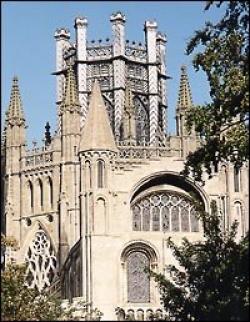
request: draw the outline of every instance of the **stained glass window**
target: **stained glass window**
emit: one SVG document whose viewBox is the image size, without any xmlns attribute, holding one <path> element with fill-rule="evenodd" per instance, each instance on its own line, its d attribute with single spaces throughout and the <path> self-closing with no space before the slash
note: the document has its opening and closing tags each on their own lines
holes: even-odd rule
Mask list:
<svg viewBox="0 0 250 322">
<path fill-rule="evenodd" d="M 129 254 L 127 258 L 127 270 L 128 292 L 128 302 L 137 303 L 141 303 L 150 302 L 150 283 L 149 276 L 147 272 L 145 272 L 145 268 L 149 268 L 150 261 L 146 254 L 142 252 L 138 251 L 134 251 Z"/>
<path fill-rule="evenodd" d="M 152 231 L 166 231 L 199 232 L 199 221 L 195 215 L 195 210 L 190 199 L 184 195 L 168 191 L 160 191 L 151 193 L 139 199 L 132 205 L 133 221 L 133 230 Z"/>
</svg>

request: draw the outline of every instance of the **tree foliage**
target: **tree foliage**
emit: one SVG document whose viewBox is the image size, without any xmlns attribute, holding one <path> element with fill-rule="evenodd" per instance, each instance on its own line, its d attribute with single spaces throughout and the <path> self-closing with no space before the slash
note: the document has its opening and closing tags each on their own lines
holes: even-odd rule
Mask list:
<svg viewBox="0 0 250 322">
<path fill-rule="evenodd" d="M 211 102 L 201 106 L 195 106 L 190 109 L 187 114 L 187 121 L 186 125 L 189 130 L 194 126 L 196 131 L 200 134 L 202 141 L 200 148 L 188 156 L 184 173 L 193 175 L 198 180 L 202 180 L 202 174 L 204 167 L 210 176 L 211 175 L 213 166 L 220 161 L 229 160 L 240 166 L 244 161 L 249 159 L 249 3 L 246 1 L 217 1 L 217 7 L 225 6 L 225 12 L 221 20 L 217 23 L 206 22 L 205 26 L 202 30 L 198 30 L 188 43 L 186 50 L 188 55 L 195 53 L 193 61 L 193 65 L 196 71 L 203 70 L 206 74 L 210 87 Z M 205 10 L 208 10 L 216 1 L 208 1 Z"/>
<path fill-rule="evenodd" d="M 59 319 L 62 315 L 62 311 L 59 300 L 50 295 L 45 292 L 42 294 L 35 289 L 28 288 L 25 284 L 26 272 L 26 266 L 11 263 L 6 265 L 6 270 L 2 273 L 1 288 L 1 319 L 4 321 L 26 321 L 33 320 L 40 321 L 44 320 L 51 321 Z"/>
<path fill-rule="evenodd" d="M 168 240 L 168 245 L 172 250 L 174 256 L 180 264 L 179 268 L 173 265 L 168 265 L 167 270 L 169 277 L 152 272 L 151 274 L 159 284 L 161 297 L 165 310 L 169 313 L 170 317 L 178 321 L 244 321 L 249 319 L 249 258 L 248 237 L 243 238 L 238 244 L 235 240 L 237 225 L 236 221 L 232 226 L 230 232 L 222 232 L 220 225 L 220 219 L 217 213 L 215 203 L 211 203 L 212 213 L 209 215 L 200 209 L 199 215 L 203 223 L 204 235 L 204 240 L 192 243 L 184 238 L 181 246 L 175 245 L 171 239 Z"/>
</svg>

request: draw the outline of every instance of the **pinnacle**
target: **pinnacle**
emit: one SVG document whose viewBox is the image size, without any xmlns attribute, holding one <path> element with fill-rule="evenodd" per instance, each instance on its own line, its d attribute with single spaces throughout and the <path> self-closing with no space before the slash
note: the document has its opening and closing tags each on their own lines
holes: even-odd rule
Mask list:
<svg viewBox="0 0 250 322">
<path fill-rule="evenodd" d="M 64 106 L 80 106 L 79 100 L 77 92 L 75 75 L 73 70 L 72 65 L 70 65 L 67 71 L 66 80 L 65 93 L 63 103 Z"/>
<path fill-rule="evenodd" d="M 177 109 L 185 109 L 189 108 L 193 105 L 191 91 L 190 87 L 187 73 L 187 69 L 186 65 L 182 65 L 181 67 L 181 71 L 180 86 L 178 98 Z"/>
<path fill-rule="evenodd" d="M 6 113 L 7 119 L 5 120 L 14 120 L 12 119 L 18 120 L 24 122 L 24 114 L 22 106 L 21 97 L 19 89 L 18 79 L 17 76 L 14 76 L 12 82 L 12 86 L 10 100 L 9 107 Z"/>
</svg>

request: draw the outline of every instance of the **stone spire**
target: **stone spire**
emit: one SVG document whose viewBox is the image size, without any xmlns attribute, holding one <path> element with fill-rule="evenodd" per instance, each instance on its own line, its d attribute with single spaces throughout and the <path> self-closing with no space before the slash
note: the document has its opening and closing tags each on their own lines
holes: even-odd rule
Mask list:
<svg viewBox="0 0 250 322">
<path fill-rule="evenodd" d="M 178 99 L 177 107 L 177 111 L 184 110 L 188 109 L 189 108 L 193 105 L 191 92 L 189 82 L 187 73 L 187 69 L 185 65 L 182 65 L 181 68 L 181 72 L 180 85 Z"/>
<path fill-rule="evenodd" d="M 19 90 L 18 79 L 15 75 L 13 78 L 12 85 L 10 100 L 9 106 L 7 111 L 6 114 L 6 124 L 17 125 L 24 125 L 25 121 L 23 109 L 21 99 L 20 91 Z"/>
<path fill-rule="evenodd" d="M 76 108 L 80 109 L 80 104 L 78 94 L 77 92 L 76 81 L 72 65 L 70 65 L 67 71 L 66 77 L 65 92 L 64 97 L 62 103 L 61 109 L 63 110 L 68 108 L 73 109 L 71 108 Z"/>
<path fill-rule="evenodd" d="M 106 109 L 102 96 L 99 84 L 97 80 L 95 80 L 90 99 L 89 109 L 84 126 L 82 130 L 80 142 L 80 147 L 79 151 L 96 150 L 107 150 L 116 152 L 118 151 L 115 142 L 113 134 Z"/>
<path fill-rule="evenodd" d="M 136 142 L 136 133 L 135 114 L 135 109 L 133 101 L 133 96 L 131 90 L 128 86 L 126 86 L 125 95 L 125 104 L 124 108 L 123 125 L 123 134 L 124 140 L 128 140 L 132 142 Z"/>
</svg>

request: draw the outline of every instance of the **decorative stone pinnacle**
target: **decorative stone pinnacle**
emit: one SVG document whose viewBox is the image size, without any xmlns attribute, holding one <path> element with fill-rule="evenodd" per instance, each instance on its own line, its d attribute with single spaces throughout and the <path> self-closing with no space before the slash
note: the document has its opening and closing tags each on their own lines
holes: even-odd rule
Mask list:
<svg viewBox="0 0 250 322">
<path fill-rule="evenodd" d="M 24 114 L 22 106 L 20 91 L 19 92 L 18 77 L 16 76 L 13 77 L 12 86 L 10 100 L 9 107 L 6 113 L 6 121 L 13 123 L 14 122 L 18 122 L 18 125 L 24 125 L 25 121 Z"/>
<path fill-rule="evenodd" d="M 186 109 L 191 107 L 193 105 L 191 91 L 190 87 L 187 73 L 187 69 L 186 65 L 182 65 L 181 68 L 180 86 L 178 98 L 177 109 L 180 110 Z"/>
<path fill-rule="evenodd" d="M 113 22 L 118 21 L 125 22 L 126 20 L 125 15 L 123 14 L 119 11 L 114 13 L 110 16 L 110 21 Z"/>
<path fill-rule="evenodd" d="M 75 28 L 80 27 L 86 26 L 88 25 L 88 21 L 86 17 L 76 17 L 75 20 L 75 26 L 74 26 Z"/>
<path fill-rule="evenodd" d="M 70 33 L 68 29 L 66 28 L 58 28 L 60 29 L 56 29 L 54 36 L 55 39 L 57 40 L 66 39 L 70 39 Z"/>
<path fill-rule="evenodd" d="M 75 75 L 73 69 L 72 65 L 69 65 L 66 76 L 65 94 L 64 97 L 62 104 L 62 108 L 69 107 L 78 107 L 80 106 L 79 99 L 77 91 Z"/>
<path fill-rule="evenodd" d="M 160 42 L 165 43 L 167 42 L 167 38 L 166 34 L 159 32 L 157 32 L 156 39 L 156 41 Z"/>
</svg>

